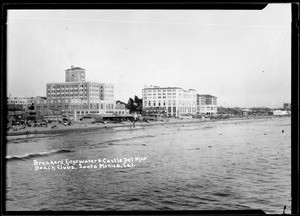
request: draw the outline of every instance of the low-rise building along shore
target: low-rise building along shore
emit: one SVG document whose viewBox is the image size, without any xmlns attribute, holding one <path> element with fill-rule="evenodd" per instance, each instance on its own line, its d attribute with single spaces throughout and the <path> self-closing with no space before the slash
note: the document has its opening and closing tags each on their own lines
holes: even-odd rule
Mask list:
<svg viewBox="0 0 300 216">
<path fill-rule="evenodd" d="M 118 102 L 116 102 L 115 113 L 120 114 L 129 114 L 130 112 L 130 110 L 126 108 L 125 104 Z"/>
<path fill-rule="evenodd" d="M 8 107 L 17 107 L 22 110 L 22 109 L 26 109 L 27 108 L 34 103 L 34 97 L 15 96 L 9 95 L 9 97 L 7 99 L 7 103 Z"/>
<path fill-rule="evenodd" d="M 217 114 L 217 97 L 207 94 L 197 94 L 197 113 L 200 114 L 207 114 L 205 115 Z"/>
</svg>

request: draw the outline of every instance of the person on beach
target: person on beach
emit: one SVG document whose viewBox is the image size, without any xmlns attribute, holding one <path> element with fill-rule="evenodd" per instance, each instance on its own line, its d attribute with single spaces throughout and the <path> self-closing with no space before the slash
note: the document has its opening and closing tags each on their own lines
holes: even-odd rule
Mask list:
<svg viewBox="0 0 300 216">
<path fill-rule="evenodd" d="M 27 130 L 26 133 L 25 132 L 27 139 L 29 135 L 29 132 Z"/>
</svg>

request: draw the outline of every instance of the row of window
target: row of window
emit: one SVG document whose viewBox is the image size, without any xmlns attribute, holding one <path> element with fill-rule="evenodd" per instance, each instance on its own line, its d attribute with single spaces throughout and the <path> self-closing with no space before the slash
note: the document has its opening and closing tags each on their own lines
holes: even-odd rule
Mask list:
<svg viewBox="0 0 300 216">
<path fill-rule="evenodd" d="M 173 107 L 173 115 L 174 114 L 176 114 L 176 110 L 179 114 L 186 114 L 187 112 L 190 113 L 196 113 L 196 108 L 194 107 L 177 107 L 179 108 Z M 172 107 L 168 107 L 167 111 L 169 115 L 170 113 L 171 115 Z"/>
<path fill-rule="evenodd" d="M 172 93 L 161 93 L 157 93 L 157 95 L 171 95 Z M 144 93 L 144 95 L 148 95 L 148 96 L 152 95 L 156 95 L 156 93 L 151 94 L 153 93 L 147 93 L 149 94 Z M 173 93 L 174 96 L 175 94 L 176 96 L 176 93 Z"/>
<path fill-rule="evenodd" d="M 161 98 L 176 98 L 176 96 L 168 96 L 170 95 L 166 96 L 157 96 L 153 95 L 153 97 L 151 96 L 144 96 L 144 99 L 151 99 L 154 98 L 152 99 Z M 180 97 L 179 98 L 189 99 L 192 97 Z"/>
<path fill-rule="evenodd" d="M 184 100 L 169 100 L 167 101 L 163 100 L 162 102 L 164 103 L 168 102 L 169 104 L 173 101 L 173 103 L 176 103 L 176 101 L 181 105 L 181 104 L 185 105 L 183 104 L 192 105 L 196 105 L 196 101 Z M 152 100 L 146 101 L 148 100 L 144 100 L 144 104 L 150 104 L 151 102 L 153 103 L 157 102 L 155 100 L 151 101 Z M 159 100 L 158 101 L 159 104 L 161 101 Z"/>
<path fill-rule="evenodd" d="M 58 85 L 50 85 L 52 84 L 48 85 L 47 89 L 49 90 L 50 89 L 55 89 L 72 88 L 83 88 L 87 89 L 88 85 L 91 88 L 97 88 L 98 90 L 99 86 L 102 90 L 104 88 L 107 89 L 113 89 L 113 86 L 106 86 L 94 84 L 93 85 L 83 84 L 79 85 L 81 84 L 74 84 Z"/>
<path fill-rule="evenodd" d="M 60 90 L 48 90 L 48 94 L 50 93 L 54 94 L 57 93 L 55 94 L 64 93 L 85 93 L 85 94 L 89 93 L 91 96 L 91 94 L 96 95 L 100 94 L 99 93 L 99 91 L 88 91 L 90 92 L 86 91 L 82 91 L 84 90 L 77 91 L 65 90 L 66 91 Z M 107 91 L 105 92 L 109 93 L 114 93 L 109 91 Z M 103 93 L 102 89 L 100 92 Z M 109 94 L 111 95 L 113 94 Z"/>
<path fill-rule="evenodd" d="M 157 102 L 156 104 L 155 100 L 152 104 L 149 100 L 148 104 L 147 102 L 144 103 L 144 107 L 153 107 L 160 106 L 158 107 L 162 106 L 166 107 L 168 104 L 169 108 L 171 105 L 176 106 L 176 102 L 173 101 L 173 103 L 169 102 L 170 103 L 162 102 Z M 188 103 L 178 103 L 178 106 L 195 106 L 194 102 L 193 104 L 189 103 Z"/>
<path fill-rule="evenodd" d="M 47 100 L 49 101 L 45 100 L 40 100 L 42 101 L 38 100 L 36 102 L 37 105 L 41 104 L 56 103 L 67 103 L 70 101 L 67 99 L 63 100 L 65 99 L 60 100 L 60 99 L 58 100 Z M 92 103 L 96 103 L 98 102 L 92 101 L 89 102 Z M 78 103 L 81 103 L 79 100 Z M 76 98 L 71 98 L 74 99 Z"/>
<path fill-rule="evenodd" d="M 176 92 L 176 89 L 170 90 L 172 89 L 166 89 L 168 90 L 164 89 L 160 89 L 156 90 L 157 89 L 150 90 L 146 89 L 148 90 L 142 90 L 145 92 Z"/>
<path fill-rule="evenodd" d="M 50 104 L 46 105 L 46 104 L 42 106 L 41 105 L 37 105 L 36 107 L 39 111 L 42 107 L 45 108 L 49 107 L 51 108 L 66 109 L 70 108 L 72 109 L 76 108 L 85 109 L 99 109 L 99 108 L 103 110 L 105 108 L 110 110 L 115 108 L 113 104 L 100 104 L 100 107 L 98 103 L 96 104 L 90 104 L 88 107 L 88 104 L 84 104 L 76 103 L 70 104 L 72 105 L 67 104 L 53 103 L 55 104 Z"/>
<path fill-rule="evenodd" d="M 21 100 L 28 100 L 31 98 L 25 97 L 11 97 L 8 99 Z"/>
<path fill-rule="evenodd" d="M 27 101 L 17 101 L 9 100 L 8 103 L 11 104 L 28 104 L 31 102 Z"/>
<path fill-rule="evenodd" d="M 89 97 L 87 96 L 95 98 L 96 96 L 98 99 L 99 95 L 102 99 L 105 95 L 106 98 L 112 98 L 115 96 L 112 94 L 104 94 L 106 95 L 100 94 L 100 95 L 96 93 L 95 94 L 91 94 L 90 92 L 89 96 L 87 93 L 80 93 L 74 92 L 76 93 L 64 94 L 55 94 L 51 93 L 53 94 L 48 93 L 48 97 L 56 98 L 71 97 L 76 96 L 76 97 L 78 96 Z"/>
<path fill-rule="evenodd" d="M 70 93 L 74 92 L 76 93 L 80 92 L 78 93 L 86 93 L 89 91 L 85 90 L 85 91 L 82 89 L 75 91 L 70 89 L 62 90 L 64 89 L 60 90 L 52 90 L 48 89 L 48 93 L 64 93 L 62 92 Z M 100 91 L 95 91 L 93 90 L 88 92 L 91 94 L 91 93 L 95 94 L 98 94 L 99 92 Z M 105 91 L 107 93 L 114 93 L 114 91 Z M 103 91 L 101 90 L 100 90 L 101 94 Z"/>
<path fill-rule="evenodd" d="M 206 107 L 206 110 L 217 110 L 217 107 Z"/>
<path fill-rule="evenodd" d="M 150 97 L 152 96 L 148 97 L 144 97 L 145 100 L 150 99 L 154 98 L 153 99 L 159 98 L 157 99 L 164 98 L 176 98 L 176 96 L 166 96 L 168 97 L 164 96 L 160 97 L 162 96 L 155 97 L 157 96 Z"/>
<path fill-rule="evenodd" d="M 177 95 L 181 98 L 196 98 L 196 95 L 184 94 L 179 94 Z M 143 97 L 145 98 L 149 97 L 147 98 L 151 98 L 153 96 L 154 99 L 156 96 L 156 94 L 146 94 L 148 95 L 144 94 Z M 166 98 L 166 95 L 169 99 L 169 97 L 172 97 L 171 93 L 168 93 L 168 95 L 164 94 L 166 93 L 164 93 L 162 94 L 163 98 Z M 177 97 L 176 96 L 176 93 L 173 93 L 173 98 Z M 157 96 L 160 97 L 161 97 L 161 95 L 159 92 Z"/>
</svg>

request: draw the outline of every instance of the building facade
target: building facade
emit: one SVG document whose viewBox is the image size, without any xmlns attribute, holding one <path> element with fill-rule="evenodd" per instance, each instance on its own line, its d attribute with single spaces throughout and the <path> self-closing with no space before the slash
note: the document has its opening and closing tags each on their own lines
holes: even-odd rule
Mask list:
<svg viewBox="0 0 300 216">
<path fill-rule="evenodd" d="M 129 114 L 130 110 L 126 108 L 126 105 L 122 103 L 118 102 L 116 102 L 115 113 L 120 114 Z"/>
<path fill-rule="evenodd" d="M 143 110 L 149 110 L 149 108 L 154 108 L 158 109 L 161 108 L 165 108 L 167 116 L 175 116 L 187 114 L 196 114 L 197 110 L 196 103 L 196 91 L 193 89 L 185 90 L 181 88 L 177 87 L 168 87 L 150 86 L 146 87 L 142 90 L 143 100 Z"/>
<path fill-rule="evenodd" d="M 33 103 L 33 99 L 35 98 L 31 97 L 27 97 L 19 96 L 15 96 L 9 95 L 9 97 L 7 99 L 7 104 L 23 105 L 25 107 L 26 105 L 26 107 L 31 105 Z"/>
<path fill-rule="evenodd" d="M 286 110 L 274 110 L 273 113 L 273 115 L 279 116 L 288 115 L 290 114 L 290 111 Z"/>
<path fill-rule="evenodd" d="M 72 66 L 71 69 L 66 69 L 66 82 L 62 83 L 46 83 L 46 98 L 41 97 L 37 97 L 35 102 L 35 107 L 39 108 L 43 107 L 52 110 L 60 110 L 67 115 L 65 116 L 76 120 L 82 116 L 88 114 L 92 113 L 96 114 L 105 113 L 114 113 L 115 109 L 114 88 L 114 84 L 105 83 L 91 82 L 85 81 L 85 70 L 81 68 Z"/>
<path fill-rule="evenodd" d="M 85 80 L 85 69 L 83 69 L 79 67 L 74 67 L 72 64 L 71 68 L 66 70 L 65 73 L 65 81 L 68 82 L 80 82 L 78 81 L 84 82 Z"/>
<path fill-rule="evenodd" d="M 36 111 L 40 111 L 44 110 L 49 109 L 48 107 L 47 98 L 45 97 L 40 96 L 36 96 L 34 99 L 34 108 Z"/>
<path fill-rule="evenodd" d="M 113 112 L 115 106 L 114 97 L 114 85 L 94 82 L 69 82 L 65 83 L 48 83 L 46 89 L 47 87 L 47 102 L 51 108 L 58 109 L 82 109 L 99 110 L 100 113 L 108 113 Z"/>
<path fill-rule="evenodd" d="M 30 106 L 34 104 L 34 97 L 30 97 L 16 96 L 9 95 L 8 99 L 7 97 L 7 102 L 8 110 L 12 109 L 25 110 L 29 108 Z"/>
<path fill-rule="evenodd" d="M 197 94 L 197 114 L 204 114 L 209 115 L 218 113 L 217 112 L 217 97 L 207 94 Z"/>
<path fill-rule="evenodd" d="M 9 97 L 7 97 L 7 118 L 8 122 L 13 123 L 13 122 L 23 124 L 25 120 L 29 120 L 31 116 L 32 117 L 36 117 L 36 113 L 32 110 L 30 109 L 33 109 L 34 102 L 34 97 L 30 97 L 16 96 L 9 95 Z"/>
<path fill-rule="evenodd" d="M 168 116 L 166 107 L 149 107 L 145 108 L 145 106 L 142 111 L 142 115 L 147 116 L 162 117 L 166 116 L 167 114 Z"/>
</svg>

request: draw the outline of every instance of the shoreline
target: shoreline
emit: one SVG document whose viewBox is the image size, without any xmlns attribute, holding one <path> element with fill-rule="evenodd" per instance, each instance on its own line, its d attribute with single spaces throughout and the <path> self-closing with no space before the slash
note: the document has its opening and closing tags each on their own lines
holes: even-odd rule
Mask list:
<svg viewBox="0 0 300 216">
<path fill-rule="evenodd" d="M 6 131 L 6 137 L 12 137 L 16 136 L 25 135 L 27 130 L 31 135 L 44 134 L 58 134 L 67 132 L 86 131 L 91 131 L 95 130 L 121 128 L 128 127 L 128 131 L 134 125 L 130 122 L 126 122 L 125 124 L 115 123 L 110 123 L 106 124 L 98 123 L 94 124 L 86 123 L 76 123 L 70 126 L 66 126 L 54 123 L 53 125 L 57 125 L 57 128 L 53 129 L 50 127 L 45 128 L 43 127 L 31 128 L 27 128 L 21 131 Z M 134 130 L 146 127 L 174 124 L 188 124 L 195 123 L 218 122 L 224 122 L 239 121 L 260 120 L 278 118 L 288 118 L 286 117 L 262 116 L 264 117 L 244 117 L 240 118 L 218 119 L 171 119 L 163 120 L 155 122 L 148 123 L 144 122 L 136 122 L 134 126 L 139 128 L 133 128 Z"/>
</svg>

